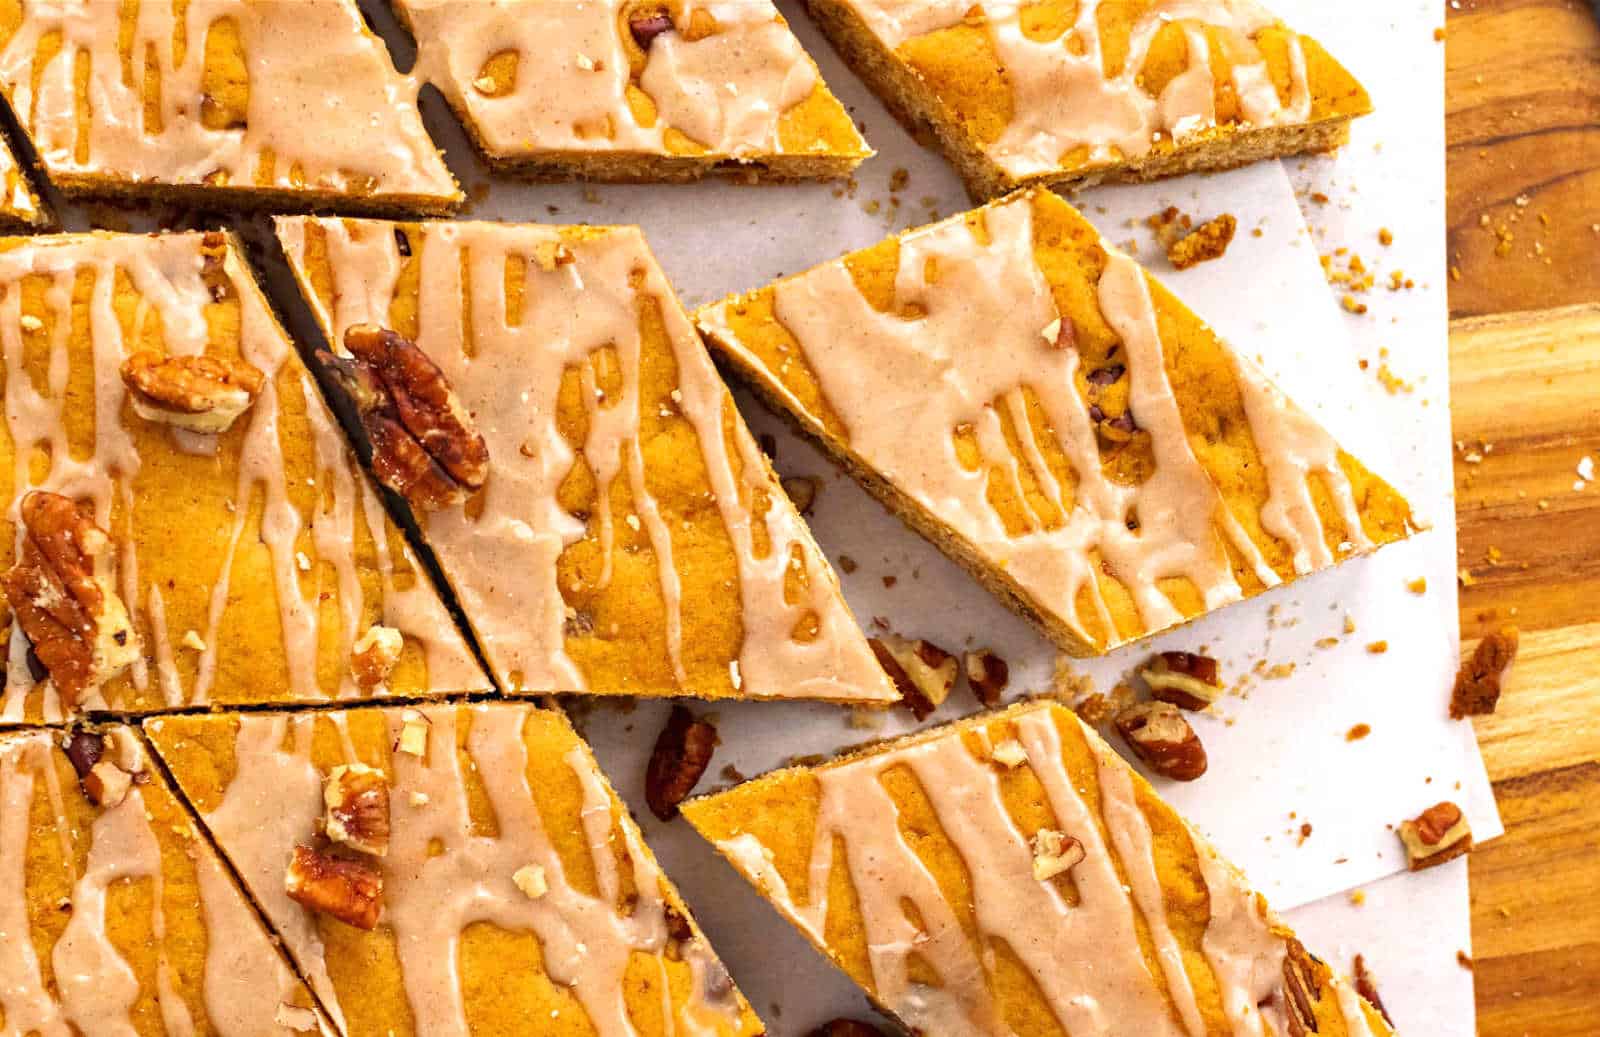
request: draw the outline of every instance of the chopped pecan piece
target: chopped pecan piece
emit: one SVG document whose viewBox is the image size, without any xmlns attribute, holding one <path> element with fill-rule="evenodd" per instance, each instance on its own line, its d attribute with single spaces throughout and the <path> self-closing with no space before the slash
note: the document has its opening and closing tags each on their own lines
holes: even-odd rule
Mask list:
<svg viewBox="0 0 1600 1037">
<path fill-rule="evenodd" d="M 1493 714 L 1519 647 L 1519 630 L 1512 625 L 1487 634 L 1479 643 L 1471 659 L 1463 663 L 1456 677 L 1450 709 L 1452 718 Z"/>
<path fill-rule="evenodd" d="M 548 883 L 543 867 L 535 864 L 529 864 L 518 869 L 512 876 L 514 885 L 526 896 L 530 899 L 538 899 L 544 896 L 548 891 Z"/>
<path fill-rule="evenodd" d="M 663 11 L 656 13 L 643 13 L 635 15 L 629 22 L 630 34 L 637 45 L 643 50 L 648 50 L 656 37 L 673 30 L 674 24 L 669 14 Z"/>
<path fill-rule="evenodd" d="M 488 476 L 488 454 L 485 441 L 437 365 L 412 343 L 391 330 L 358 324 L 345 331 L 344 344 L 350 356 L 337 356 L 321 350 L 316 355 L 319 362 L 354 405 L 373 448 L 372 469 L 379 480 L 420 510 L 431 510 L 460 504 L 485 484 Z"/>
<path fill-rule="evenodd" d="M 126 358 L 119 369 L 134 411 L 144 419 L 195 432 L 217 434 L 225 432 L 254 402 L 266 382 L 262 371 L 242 361 L 228 361 L 208 355 L 167 356 L 151 351 L 138 351 Z"/>
<path fill-rule="evenodd" d="M 780 480 L 781 486 L 799 513 L 804 516 L 810 516 L 821 489 L 821 481 L 813 477 L 787 477 Z"/>
<path fill-rule="evenodd" d="M 1373 977 L 1367 968 L 1363 955 L 1357 953 L 1354 958 L 1352 980 L 1356 991 L 1376 1010 L 1392 1028 L 1394 1023 L 1382 1001 Z"/>
<path fill-rule="evenodd" d="M 324 828 L 329 839 L 363 853 L 384 857 L 388 850 L 390 834 L 389 804 L 390 800 L 389 784 L 383 771 L 361 764 L 337 765 L 330 772 L 324 786 Z"/>
<path fill-rule="evenodd" d="M 80 783 L 86 795 L 95 805 L 105 808 L 115 807 L 123 801 L 133 782 L 134 777 L 107 759 L 100 759 L 81 779 Z"/>
<path fill-rule="evenodd" d="M 400 657 L 403 649 L 403 637 L 397 629 L 375 623 L 352 645 L 351 672 L 358 685 L 367 691 L 383 683 L 389 676 Z"/>
<path fill-rule="evenodd" d="M 955 656 L 924 640 L 910 640 L 888 632 L 882 638 L 869 638 L 869 643 L 879 663 L 889 676 L 901 694 L 903 702 L 919 720 L 926 718 L 947 698 L 955 682 L 959 667 Z"/>
<path fill-rule="evenodd" d="M 1034 836 L 1031 842 L 1033 854 L 1033 876 L 1042 883 L 1067 872 L 1086 858 L 1086 852 L 1080 841 L 1057 830 L 1041 828 Z"/>
<path fill-rule="evenodd" d="M 104 755 L 105 748 L 104 739 L 98 733 L 78 728 L 69 735 L 64 750 L 80 781 L 85 778 Z"/>
<path fill-rule="evenodd" d="M 811 1031 L 806 1037 L 887 1037 L 887 1032 L 878 1026 L 854 1019 L 836 1018 Z"/>
<path fill-rule="evenodd" d="M 1282 970 L 1283 983 L 1282 988 L 1290 1034 L 1302 1037 L 1307 1034 L 1320 1032 L 1315 1010 L 1322 997 L 1322 986 L 1315 961 L 1298 941 L 1290 939 Z"/>
<path fill-rule="evenodd" d="M 1174 651 L 1157 654 L 1140 672 L 1155 698 L 1188 710 L 1203 710 L 1219 697 L 1222 691 L 1217 660 L 1206 656 L 1187 652 Z"/>
<path fill-rule="evenodd" d="M 1208 762 L 1204 747 L 1188 722 L 1175 706 L 1164 702 L 1145 702 L 1131 706 L 1116 715 L 1115 725 L 1129 745 L 1152 770 L 1163 776 L 1181 781 L 1192 781 L 1205 774 Z"/>
<path fill-rule="evenodd" d="M 717 743 L 717 731 L 713 725 L 696 717 L 685 707 L 674 704 L 667 723 L 658 737 L 646 770 L 646 800 L 653 814 L 664 822 L 677 817 L 679 804 L 686 799 L 708 767 Z"/>
<path fill-rule="evenodd" d="M 966 676 L 975 696 L 983 706 L 990 707 L 997 705 L 1009 681 L 1009 668 L 1005 660 L 986 647 L 975 651 L 966 653 L 963 660 Z"/>
<path fill-rule="evenodd" d="M 357 928 L 368 930 L 375 928 L 380 914 L 383 885 L 382 875 L 366 862 L 332 855 L 303 845 L 296 845 L 286 876 L 285 888 L 289 897 L 310 910 L 329 915 Z"/>
<path fill-rule="evenodd" d="M 401 712 L 402 729 L 395 747 L 397 751 L 418 757 L 426 756 L 431 722 L 420 711 L 408 709 Z"/>
<path fill-rule="evenodd" d="M 1410 871 L 1419 871 L 1439 865 L 1469 852 L 1474 844 L 1470 828 L 1463 812 L 1453 803 L 1446 801 L 1435 804 L 1416 818 L 1401 823 L 1399 835 L 1407 855 Z"/>
<path fill-rule="evenodd" d="M 1026 749 L 1014 738 L 1007 738 L 993 747 L 990 754 L 990 758 L 1008 768 L 1013 769 L 1027 762 Z"/>
<path fill-rule="evenodd" d="M 69 499 L 53 493 L 34 490 L 24 498 L 20 508 L 25 532 L 18 563 L 0 578 L 0 583 L 22 630 L 68 707 L 76 705 L 84 694 L 125 669 L 140 656 L 140 644 L 121 599 L 114 589 L 111 539 Z"/>
</svg>

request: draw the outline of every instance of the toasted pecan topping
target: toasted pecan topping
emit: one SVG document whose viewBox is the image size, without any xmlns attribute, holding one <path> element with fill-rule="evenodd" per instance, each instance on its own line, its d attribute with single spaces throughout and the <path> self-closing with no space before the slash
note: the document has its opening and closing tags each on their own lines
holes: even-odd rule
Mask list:
<svg viewBox="0 0 1600 1037">
<path fill-rule="evenodd" d="M 382 771 L 359 763 L 336 766 L 331 770 L 324 785 L 324 829 L 329 839 L 363 853 L 379 856 L 387 855 L 390 835 L 390 794 L 388 780 Z"/>
<path fill-rule="evenodd" d="M 1290 1034 L 1299 1036 L 1320 1032 L 1315 1010 L 1322 997 L 1322 986 L 1315 961 L 1298 941 L 1290 939 L 1282 970 L 1282 988 Z"/>
<path fill-rule="evenodd" d="M 992 707 L 998 704 L 1009 680 L 1009 668 L 1005 660 L 988 648 L 966 653 L 963 660 L 966 676 L 976 698 L 986 707 Z"/>
<path fill-rule="evenodd" d="M 1031 840 L 1033 855 L 1033 876 L 1042 883 L 1067 872 L 1085 859 L 1086 851 L 1079 840 L 1055 829 L 1040 829 Z"/>
<path fill-rule="evenodd" d="M 370 690 L 386 681 L 403 652 L 403 637 L 397 629 L 375 623 L 352 645 L 351 672 L 358 685 L 365 690 Z"/>
<path fill-rule="evenodd" d="M 1181 781 L 1192 781 L 1205 774 L 1208 762 L 1204 747 L 1188 722 L 1172 704 L 1157 701 L 1136 704 L 1118 713 L 1115 719 L 1115 725 L 1129 745 L 1152 770 L 1163 776 Z"/>
<path fill-rule="evenodd" d="M 438 366 L 412 343 L 391 330 L 358 324 L 345 331 L 344 344 L 349 357 L 319 351 L 316 358 L 355 406 L 373 448 L 372 469 L 379 480 L 420 510 L 431 510 L 459 504 L 486 484 L 489 460 L 486 443 Z"/>
<path fill-rule="evenodd" d="M 303 845 L 296 845 L 286 876 L 285 888 L 289 897 L 308 909 L 331 916 L 360 929 L 371 930 L 376 926 L 380 914 L 383 885 L 381 873 L 364 861 L 335 856 Z"/>
<path fill-rule="evenodd" d="M 84 695 L 124 669 L 140 656 L 140 644 L 121 599 L 114 589 L 111 539 L 69 499 L 53 493 L 35 490 L 22 499 L 21 512 L 25 534 L 18 562 L 0 578 L 0 585 L 33 649 L 69 707 L 76 705 Z"/>
<path fill-rule="evenodd" d="M 1462 810 L 1454 803 L 1444 801 L 1431 806 L 1416 818 L 1402 823 L 1399 830 L 1399 836 L 1405 849 L 1410 870 L 1419 871 L 1445 863 L 1470 851 L 1474 843 L 1469 825 Z"/>
<path fill-rule="evenodd" d="M 645 789 L 647 803 L 654 815 L 665 822 L 677 816 L 679 803 L 686 799 L 709 765 L 717 743 L 717 732 L 715 726 L 694 716 L 688 709 L 680 705 L 674 705 L 667 723 L 658 737 L 647 767 Z"/>
<path fill-rule="evenodd" d="M 629 28 L 630 34 L 637 45 L 643 50 L 648 50 L 656 37 L 673 29 L 674 25 L 672 19 L 665 11 L 654 13 L 640 13 L 629 19 Z"/>
<path fill-rule="evenodd" d="M 1471 658 L 1463 662 L 1455 680 L 1450 709 L 1452 719 L 1492 714 L 1495 710 L 1518 649 L 1520 639 L 1517 627 L 1508 626 L 1490 633 L 1480 641 Z"/>
<path fill-rule="evenodd" d="M 882 638 L 869 638 L 869 643 L 879 663 L 893 681 L 905 704 L 919 720 L 927 717 L 948 697 L 957 677 L 959 666 L 955 656 L 924 640 L 911 640 L 887 632 Z"/>
<path fill-rule="evenodd" d="M 125 798 L 133 782 L 133 777 L 108 759 L 101 759 L 82 778 L 80 783 L 86 795 L 95 805 L 105 808 L 115 807 Z"/>
<path fill-rule="evenodd" d="M 208 355 L 167 356 L 151 351 L 139 351 L 125 358 L 119 371 L 135 413 L 148 420 L 196 432 L 218 434 L 230 428 L 236 419 L 250 407 L 266 383 L 262 371 L 242 361 L 228 361 Z"/>
<path fill-rule="evenodd" d="M 76 729 L 68 736 L 64 750 L 79 779 L 84 779 L 103 756 L 105 748 L 104 739 L 99 733 L 84 729 Z"/>
<path fill-rule="evenodd" d="M 1217 660 L 1206 656 L 1188 652 L 1173 651 L 1159 653 L 1140 672 L 1155 698 L 1188 710 L 1201 710 L 1216 701 L 1222 691 Z"/>
</svg>

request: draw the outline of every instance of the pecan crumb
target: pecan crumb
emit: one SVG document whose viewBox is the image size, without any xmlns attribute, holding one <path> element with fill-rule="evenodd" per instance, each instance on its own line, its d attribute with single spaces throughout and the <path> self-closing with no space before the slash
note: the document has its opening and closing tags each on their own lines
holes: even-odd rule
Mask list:
<svg viewBox="0 0 1600 1037">
<path fill-rule="evenodd" d="M 361 688 L 369 691 L 386 681 L 401 656 L 403 649 L 403 637 L 398 629 L 374 623 L 352 646 L 350 669 L 354 679 Z"/>
<path fill-rule="evenodd" d="M 1005 660 L 988 648 L 982 648 L 965 654 L 963 662 L 966 676 L 975 696 L 983 706 L 992 708 L 998 704 L 1009 680 L 1009 668 Z"/>
<path fill-rule="evenodd" d="M 662 821 L 669 821 L 677 816 L 679 806 L 689 795 L 708 767 L 717 744 L 717 732 L 714 725 L 696 717 L 685 707 L 674 704 L 667 722 L 658 737 L 646 769 L 645 784 L 646 800 L 653 814 Z"/>
<path fill-rule="evenodd" d="M 1463 663 L 1455 679 L 1450 709 L 1452 718 L 1457 719 L 1494 713 L 1517 652 L 1520 640 L 1518 628 L 1508 625 L 1486 635 L 1479 643 L 1471 658 Z"/>
</svg>

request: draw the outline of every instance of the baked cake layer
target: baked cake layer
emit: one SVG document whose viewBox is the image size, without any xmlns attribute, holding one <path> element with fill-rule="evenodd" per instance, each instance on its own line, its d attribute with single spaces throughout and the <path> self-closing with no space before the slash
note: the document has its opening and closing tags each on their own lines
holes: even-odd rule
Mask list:
<svg viewBox="0 0 1600 1037">
<path fill-rule="evenodd" d="M 1403 537 L 1411 531 L 1409 506 L 1125 254 L 1108 244 L 1077 211 L 1048 191 L 1030 190 L 700 310 L 696 320 L 715 350 L 913 527 L 936 543 L 1071 654 L 1097 654 Z"/>
<path fill-rule="evenodd" d="M 763 1031 L 575 732 L 560 714 L 521 703 L 311 712 L 159 717 L 146 722 L 151 740 L 331 1015 L 348 1037 L 424 1037 L 467 1033 L 487 1037 L 535 1032 L 548 1037 L 666 1037 L 671 1034 L 754 1035 Z M 380 891 L 370 929 L 304 906 L 286 890 L 286 869 L 299 847 L 376 875 Z M 329 787 L 355 770 L 381 785 L 382 856 L 333 845 Z"/>
<path fill-rule="evenodd" d="M 1139 1034 L 1154 1037 L 1192 1037 L 1215 1033 L 1370 1037 L 1392 1033 L 1377 1010 L 1300 944 L 1259 895 L 1073 712 L 1055 703 L 1035 703 L 948 726 L 816 766 L 785 769 L 683 805 L 684 815 L 780 912 L 888 1012 L 927 1037 Z"/>
<path fill-rule="evenodd" d="M 414 80 L 396 73 L 382 41 L 370 32 L 353 0 L 150 0 L 139 3 L 27 0 L 13 18 L 0 23 L 0 84 L 52 180 L 68 195 L 168 201 L 212 207 L 334 208 L 386 212 L 445 212 L 463 197 L 420 121 Z"/>
<path fill-rule="evenodd" d="M 756 180 L 843 177 L 871 153 L 851 118 L 823 83 L 815 65 L 769 0 L 587 0 L 577 3 L 458 3 L 451 0 L 397 0 L 397 8 L 419 45 L 417 74 L 440 87 L 482 152 L 494 165 L 541 178 L 579 177 L 603 180 L 683 180 L 719 172 Z"/>
<path fill-rule="evenodd" d="M 46 1037 L 120 1034 L 153 1037 L 201 1034 L 292 1037 L 326 1030 L 306 988 L 296 977 L 212 848 L 150 759 L 137 732 L 124 726 L 74 731 L 16 731 L 0 734 L 0 926 L 6 935 L 0 957 L 0 1008 L 8 1032 Z"/>
<path fill-rule="evenodd" d="M 888 704 L 896 697 L 840 595 L 835 577 L 740 417 L 708 354 L 637 228 L 596 228 L 454 222 L 402 224 L 286 217 L 277 223 L 281 241 L 330 342 L 342 349 L 352 328 L 381 325 L 413 343 L 440 370 L 487 446 L 487 479 L 463 503 L 412 509 L 503 689 L 659 696 L 798 697 Z"/>
<path fill-rule="evenodd" d="M 909 3 L 898 0 L 807 0 L 814 15 L 855 69 L 912 129 L 929 129 L 977 199 L 993 197 L 1019 186 L 1044 182 L 1073 188 L 1107 180 L 1139 180 L 1235 166 L 1267 157 L 1331 149 L 1346 141 L 1349 121 L 1372 110 L 1362 86 L 1312 38 L 1298 34 L 1253 0 L 1051 0 L 1043 3 L 955 0 Z"/>
<path fill-rule="evenodd" d="M 306 701 L 387 693 L 415 695 L 490 687 L 456 625 L 390 520 L 306 369 L 270 310 L 232 238 L 219 232 L 158 235 L 84 234 L 0 240 L 0 386 L 8 419 L 0 431 L 0 549 L 11 634 L 3 719 L 54 719 L 86 708 L 136 712 L 176 707 Z M 92 620 L 81 630 L 62 622 L 62 587 Z M 388 657 L 357 659 L 364 639 L 382 641 Z M 62 535 L 77 539 L 79 554 L 59 548 Z"/>
</svg>

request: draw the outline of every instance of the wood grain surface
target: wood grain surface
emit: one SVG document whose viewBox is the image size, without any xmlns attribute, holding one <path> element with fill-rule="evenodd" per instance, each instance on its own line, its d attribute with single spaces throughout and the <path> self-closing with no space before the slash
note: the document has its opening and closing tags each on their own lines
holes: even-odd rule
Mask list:
<svg viewBox="0 0 1600 1037">
<path fill-rule="evenodd" d="M 1471 858 L 1473 928 L 1480 1034 L 1490 1037 L 1600 1035 L 1600 480 L 1577 489 L 1582 457 L 1600 467 L 1600 29 L 1588 0 L 1450 0 L 1447 28 L 1450 252 L 1452 271 L 1452 382 L 1464 637 L 1510 622 L 1523 631 L 1521 656 L 1497 714 L 1475 722 L 1508 831 Z"/>
</svg>

